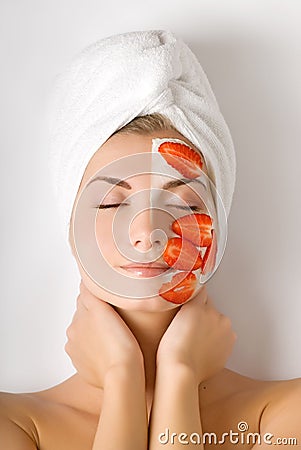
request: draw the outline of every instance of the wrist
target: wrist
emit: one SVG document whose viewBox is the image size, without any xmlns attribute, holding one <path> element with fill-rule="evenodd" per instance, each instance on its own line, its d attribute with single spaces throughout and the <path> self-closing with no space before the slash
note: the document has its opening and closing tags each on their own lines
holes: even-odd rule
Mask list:
<svg viewBox="0 0 301 450">
<path fill-rule="evenodd" d="M 144 366 L 137 362 L 138 363 L 126 364 L 117 364 L 112 366 L 106 373 L 104 379 L 104 388 L 109 385 L 114 384 L 119 384 L 128 383 L 136 385 L 145 384 L 145 379 Z"/>
<path fill-rule="evenodd" d="M 156 379 L 161 380 L 168 382 L 173 381 L 177 382 L 177 380 L 186 380 L 193 385 L 198 386 L 200 383 L 197 378 L 195 371 L 188 365 L 183 363 L 177 362 L 172 363 L 162 362 L 158 362 L 156 370 Z"/>
</svg>

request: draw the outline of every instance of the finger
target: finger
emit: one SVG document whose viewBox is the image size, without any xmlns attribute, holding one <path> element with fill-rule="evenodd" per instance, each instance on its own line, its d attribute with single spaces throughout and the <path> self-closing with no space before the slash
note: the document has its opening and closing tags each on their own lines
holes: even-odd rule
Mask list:
<svg viewBox="0 0 301 450">
<path fill-rule="evenodd" d="M 72 317 L 71 321 L 69 325 L 69 327 L 72 323 L 73 324 L 78 321 L 82 314 L 79 310 L 76 310 Z"/>
<path fill-rule="evenodd" d="M 118 314 L 111 305 L 107 302 L 98 297 L 91 292 L 84 283 L 82 279 L 81 281 L 80 286 L 80 298 L 78 301 L 82 303 L 86 309 L 87 310 L 95 309 L 95 308 L 99 310 L 100 309 L 103 311 L 107 311 L 114 312 L 116 316 Z"/>
<path fill-rule="evenodd" d="M 207 290 L 205 285 L 204 284 L 201 290 L 200 290 L 198 294 L 192 301 L 193 301 L 194 299 L 195 303 L 202 304 L 202 305 L 206 304 L 208 295 Z"/>
<path fill-rule="evenodd" d="M 95 312 L 96 313 L 98 312 L 104 314 L 107 312 L 115 313 L 116 316 L 117 314 L 110 304 L 100 298 L 99 298 L 94 295 L 93 295 L 90 291 L 85 294 L 82 294 L 80 300 L 86 309 L 86 310 Z"/>
<path fill-rule="evenodd" d="M 80 308 L 83 306 L 86 310 L 90 310 L 94 305 L 98 303 L 100 299 L 99 299 L 91 293 L 91 292 L 86 286 L 83 281 L 84 280 L 81 280 L 80 287 L 80 294 L 77 300 L 77 302 Z"/>
<path fill-rule="evenodd" d="M 204 287 L 202 291 L 202 295 L 201 300 L 203 305 L 206 305 L 208 301 L 208 297 L 209 299 L 208 294 L 206 288 Z"/>
<path fill-rule="evenodd" d="M 210 308 L 210 307 L 215 309 L 215 306 L 211 297 L 207 296 L 207 298 L 205 304 L 206 306 Z"/>
<path fill-rule="evenodd" d="M 199 291 L 197 295 L 187 302 L 182 305 L 181 308 L 183 308 L 189 305 L 191 309 L 192 305 L 204 305 L 206 301 L 208 293 L 207 295 L 206 285 L 203 285 L 202 289 Z"/>
<path fill-rule="evenodd" d="M 88 290 L 82 279 L 81 278 L 80 287 L 80 293 L 84 294 L 84 292 L 85 294 Z"/>
<path fill-rule="evenodd" d="M 76 302 L 77 306 L 77 310 L 80 311 L 87 311 L 88 309 L 84 303 L 83 298 L 84 300 L 84 298 L 83 294 L 79 294 L 81 295 L 78 295 Z"/>
<path fill-rule="evenodd" d="M 103 300 L 92 293 L 82 280 L 81 279 L 80 288 L 81 300 L 84 305 L 87 309 L 89 309 L 95 305 L 96 303 L 96 305 L 100 303 L 107 305 L 107 302 L 103 301 Z"/>
<path fill-rule="evenodd" d="M 215 305 L 213 302 L 212 298 L 208 297 L 208 301 L 207 301 L 206 305 L 205 305 L 208 312 L 210 311 L 215 314 L 218 315 L 221 319 L 226 316 L 222 313 L 220 311 Z"/>
<path fill-rule="evenodd" d="M 205 306 L 204 301 L 206 298 L 206 296 L 200 296 L 198 295 L 182 305 L 178 313 L 181 315 L 185 314 L 189 314 L 192 318 L 194 316 L 203 310 L 204 306 Z"/>
<path fill-rule="evenodd" d="M 94 296 L 90 290 L 81 278 L 80 287 L 80 293 L 84 295 Z"/>
</svg>

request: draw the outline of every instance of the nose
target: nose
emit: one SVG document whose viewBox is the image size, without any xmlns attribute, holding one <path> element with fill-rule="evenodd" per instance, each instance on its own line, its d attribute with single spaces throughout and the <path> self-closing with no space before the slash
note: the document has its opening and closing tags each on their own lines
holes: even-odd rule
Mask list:
<svg viewBox="0 0 301 450">
<path fill-rule="evenodd" d="M 129 230 L 131 244 L 138 250 L 142 252 L 147 252 L 153 248 L 158 249 L 163 247 L 165 239 L 165 234 L 162 228 L 162 224 L 159 220 L 158 213 L 155 209 L 149 208 L 143 211 L 139 212 L 132 222 Z"/>
</svg>

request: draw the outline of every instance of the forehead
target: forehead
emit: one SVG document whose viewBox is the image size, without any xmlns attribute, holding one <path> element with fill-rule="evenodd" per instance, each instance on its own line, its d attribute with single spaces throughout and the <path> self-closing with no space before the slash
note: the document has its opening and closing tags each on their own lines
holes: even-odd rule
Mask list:
<svg viewBox="0 0 301 450">
<path fill-rule="evenodd" d="M 90 160 L 85 170 L 80 186 L 79 191 L 83 188 L 87 181 L 103 168 L 109 164 L 119 160 L 120 158 L 145 152 L 146 153 L 152 151 L 152 139 L 157 138 L 163 138 L 180 139 L 193 149 L 199 152 L 199 151 L 190 141 L 174 130 L 161 130 L 145 135 L 120 133 L 114 135 L 105 142 L 97 151 Z M 203 166 L 202 170 L 207 174 L 207 170 L 203 156 L 201 155 Z"/>
</svg>

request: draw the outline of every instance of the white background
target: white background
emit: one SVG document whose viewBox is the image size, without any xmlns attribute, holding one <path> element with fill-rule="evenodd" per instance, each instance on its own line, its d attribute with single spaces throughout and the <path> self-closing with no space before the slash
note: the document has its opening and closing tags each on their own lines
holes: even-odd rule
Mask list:
<svg viewBox="0 0 301 450">
<path fill-rule="evenodd" d="M 250 0 L 188 0 L 184 2 L 168 0 L 106 2 L 77 0 L 25 1 L 2 0 L 0 14 L 1 76 L 1 151 L 0 155 L 1 209 L 0 236 L 1 249 L 0 354 L 0 390 L 16 392 L 40 390 L 60 382 L 74 373 L 70 360 L 64 352 L 65 332 L 74 312 L 80 278 L 70 251 L 63 239 L 57 223 L 57 213 L 47 173 L 47 145 L 43 119 L 48 92 L 53 78 L 71 57 L 87 45 L 103 37 L 129 31 L 166 28 L 182 37 L 196 54 L 210 81 L 233 137 L 237 155 L 237 184 L 230 217 L 227 247 L 221 264 L 208 286 L 217 308 L 230 317 L 239 339 L 226 366 L 248 376 L 264 379 L 287 379 L 301 376 L 301 272 L 300 268 L 301 192 L 300 120 L 301 100 L 301 4 L 299 0 L 274 1 Z"/>
</svg>

